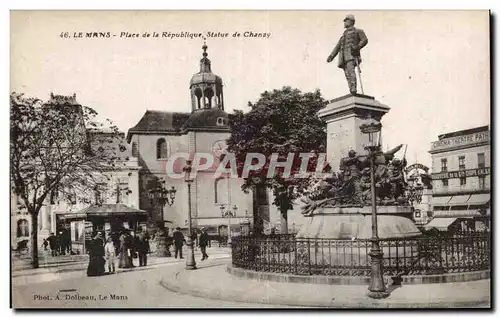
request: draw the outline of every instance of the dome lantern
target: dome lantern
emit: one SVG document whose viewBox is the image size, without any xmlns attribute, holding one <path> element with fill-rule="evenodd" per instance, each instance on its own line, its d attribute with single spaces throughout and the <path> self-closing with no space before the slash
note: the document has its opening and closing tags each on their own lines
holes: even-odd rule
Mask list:
<svg viewBox="0 0 500 318">
<path fill-rule="evenodd" d="M 190 87 L 192 102 L 192 111 L 214 108 L 224 110 L 223 93 L 223 86 L 222 79 L 211 71 L 211 62 L 208 57 L 206 41 L 202 47 L 203 51 L 201 60 L 200 61 L 200 71 L 192 76 L 190 83 Z"/>
</svg>

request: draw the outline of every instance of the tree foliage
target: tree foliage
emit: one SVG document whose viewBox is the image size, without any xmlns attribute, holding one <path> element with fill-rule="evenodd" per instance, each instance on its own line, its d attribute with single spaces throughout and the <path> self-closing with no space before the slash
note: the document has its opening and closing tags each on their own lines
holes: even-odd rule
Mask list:
<svg viewBox="0 0 500 318">
<path fill-rule="evenodd" d="M 247 153 L 262 153 L 268 160 L 262 169 L 250 172 L 243 185 L 243 190 L 246 191 L 258 185 L 262 185 L 273 190 L 274 198 L 274 204 L 279 207 L 283 215 L 292 208 L 292 203 L 302 192 L 310 186 L 307 178 L 297 178 L 302 161 L 298 154 L 303 153 L 314 153 L 316 156 L 309 160 L 308 171 L 316 171 L 317 154 L 324 152 L 326 144 L 326 123 L 317 116 L 317 112 L 327 104 L 319 90 L 311 93 L 303 93 L 299 90 L 284 86 L 283 89 L 263 92 L 257 102 L 247 104 L 250 108 L 249 112 L 236 111 L 230 115 L 231 136 L 228 141 L 228 150 L 235 155 L 240 177 L 243 170 Z M 284 168 L 278 168 L 273 178 L 266 178 L 272 153 L 278 154 L 278 161 L 285 161 L 290 153 L 295 154 L 290 177 L 283 175 Z"/>
<path fill-rule="evenodd" d="M 40 99 L 27 97 L 22 94 L 12 93 L 10 97 L 10 168 L 11 188 L 20 199 L 21 204 L 32 217 L 32 251 L 36 254 L 37 215 L 51 193 L 57 192 L 62 200 L 74 203 L 77 199 L 81 202 L 89 202 L 93 196 L 94 190 L 108 178 L 107 172 L 117 168 L 117 164 L 123 160 L 125 146 L 121 144 L 121 137 L 117 127 L 108 121 L 107 127 L 96 120 L 97 113 L 91 108 L 68 102 L 63 99 L 44 103 Z M 33 264 L 37 268 L 38 256 L 33 254 Z"/>
</svg>

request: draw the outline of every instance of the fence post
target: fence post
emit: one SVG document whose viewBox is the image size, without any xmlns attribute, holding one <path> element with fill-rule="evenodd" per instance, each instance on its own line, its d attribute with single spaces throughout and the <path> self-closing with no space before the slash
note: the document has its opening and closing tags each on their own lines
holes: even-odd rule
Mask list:
<svg viewBox="0 0 500 318">
<path fill-rule="evenodd" d="M 396 256 L 395 258 L 396 270 L 395 276 L 399 274 L 400 273 L 399 262 L 399 240 L 395 240 Z M 406 242 L 408 242 L 404 239 L 402 240 L 403 244 L 402 243 L 404 251 L 406 248 Z M 391 259 L 390 262 L 392 261 Z"/>
<path fill-rule="evenodd" d="M 308 254 L 308 271 L 309 275 L 312 275 L 311 266 L 311 253 L 310 238 L 307 238 Z"/>
</svg>

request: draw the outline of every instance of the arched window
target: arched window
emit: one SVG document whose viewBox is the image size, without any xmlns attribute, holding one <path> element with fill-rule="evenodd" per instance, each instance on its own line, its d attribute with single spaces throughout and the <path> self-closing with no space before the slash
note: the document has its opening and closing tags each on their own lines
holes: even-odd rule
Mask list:
<svg viewBox="0 0 500 318">
<path fill-rule="evenodd" d="M 134 157 L 138 157 L 138 147 L 136 142 L 132 142 L 132 156 Z"/>
<path fill-rule="evenodd" d="M 211 108 L 212 106 L 212 98 L 214 95 L 214 93 L 212 89 L 210 88 L 206 88 L 204 92 L 205 100 L 205 108 Z"/>
<path fill-rule="evenodd" d="M 164 138 L 160 138 L 157 142 L 157 153 L 156 155 L 157 159 L 167 159 L 168 157 L 168 144 Z"/>
<path fill-rule="evenodd" d="M 27 220 L 23 219 L 22 219 L 17 222 L 17 237 L 25 237 L 29 236 L 29 225 Z"/>
<path fill-rule="evenodd" d="M 229 190 L 229 183 L 227 178 L 221 178 L 215 180 L 214 190 L 215 198 L 215 204 L 228 204 Z"/>
<path fill-rule="evenodd" d="M 196 88 L 194 93 L 196 97 L 196 105 L 199 110 L 201 107 L 201 100 L 203 93 L 202 95 L 202 90 L 200 88 Z"/>
</svg>

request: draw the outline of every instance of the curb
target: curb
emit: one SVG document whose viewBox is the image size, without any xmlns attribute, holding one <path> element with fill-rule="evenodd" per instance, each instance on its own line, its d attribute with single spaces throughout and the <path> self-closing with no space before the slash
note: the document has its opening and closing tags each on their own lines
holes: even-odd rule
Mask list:
<svg viewBox="0 0 500 318">
<path fill-rule="evenodd" d="M 26 273 L 22 273 L 22 271 L 16 271 L 17 275 L 12 275 L 12 278 L 27 276 L 38 276 L 48 274 L 57 274 L 82 271 L 86 269 L 88 265 L 88 262 L 83 262 L 79 263 L 74 263 L 75 267 L 73 268 L 63 268 L 59 267 L 47 268 L 43 268 L 43 272 Z M 167 264 L 173 264 L 178 263 L 174 261 L 172 262 L 163 262 L 151 264 L 145 267 L 156 267 Z M 140 266 L 136 266 L 132 268 L 119 269 L 119 272 L 127 272 L 132 271 L 136 268 L 140 268 Z"/>
<path fill-rule="evenodd" d="M 12 272 L 12 279 L 17 279 L 21 277 L 25 277 L 42 276 L 49 274 L 63 274 L 82 271 L 86 270 L 88 263 L 89 261 L 71 264 L 72 268 L 63 268 L 59 267 L 45 268 L 40 268 L 40 271 L 36 272 L 28 273 L 23 273 L 23 270 L 19 271 Z M 185 262 L 178 261 L 172 258 L 173 259 L 166 262 L 150 263 L 144 268 L 154 268 L 163 266 L 171 264 L 181 264 Z M 132 268 L 126 268 L 120 269 L 117 267 L 119 273 L 126 272 L 134 271 L 138 268 L 143 268 L 139 266 L 136 266 Z M 214 260 L 227 258 L 226 257 L 222 258 L 215 258 Z M 70 267 L 69 263 L 67 266 Z"/>
<path fill-rule="evenodd" d="M 201 298 L 236 302 L 260 304 L 279 305 L 297 307 L 311 307 L 334 308 L 426 308 L 491 308 L 491 300 L 464 301 L 440 302 L 416 302 L 412 303 L 397 301 L 390 303 L 386 302 L 382 303 L 368 299 L 359 299 L 359 300 L 336 302 L 333 298 L 330 302 L 320 301 L 309 301 L 298 298 L 294 299 L 275 299 L 271 301 L 263 299 L 248 299 L 238 294 L 234 294 L 229 297 L 217 293 L 211 293 L 196 288 L 182 287 L 179 283 L 179 275 L 182 271 L 178 269 L 166 279 L 162 278 L 159 282 L 160 286 L 168 290 L 179 294 L 192 296 Z M 214 264 L 211 266 L 222 266 L 227 263 L 221 263 L 219 264 Z"/>
<path fill-rule="evenodd" d="M 270 281 L 282 283 L 304 283 L 315 284 L 338 285 L 369 285 L 370 281 L 370 276 L 331 276 L 309 275 L 301 275 L 267 272 L 261 272 L 243 268 L 233 267 L 231 264 L 226 267 L 226 272 L 237 277 L 247 279 L 251 279 L 263 281 Z M 481 271 L 454 273 L 427 275 L 406 275 L 401 277 L 403 285 L 432 284 L 460 282 L 476 281 L 490 278 L 490 269 Z M 393 278 L 385 275 L 384 279 L 392 280 Z"/>
</svg>

